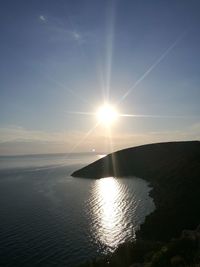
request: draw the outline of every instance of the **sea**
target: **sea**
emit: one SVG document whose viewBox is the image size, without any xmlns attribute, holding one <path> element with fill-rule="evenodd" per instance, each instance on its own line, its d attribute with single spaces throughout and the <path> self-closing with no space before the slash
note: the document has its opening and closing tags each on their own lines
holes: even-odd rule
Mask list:
<svg viewBox="0 0 200 267">
<path fill-rule="evenodd" d="M 91 153 L 75 153 L 69 154 L 28 155 L 24 156 L 0 156 L 0 267 L 25 267 L 44 266 L 73 267 L 85 261 L 111 253 L 122 243 L 135 239 L 135 234 L 145 219 L 155 208 L 153 200 L 149 195 L 151 189 L 146 181 L 137 177 L 125 177 L 121 178 L 109 177 L 99 179 L 75 178 L 71 176 L 72 172 L 104 156 L 99 154 Z"/>
</svg>

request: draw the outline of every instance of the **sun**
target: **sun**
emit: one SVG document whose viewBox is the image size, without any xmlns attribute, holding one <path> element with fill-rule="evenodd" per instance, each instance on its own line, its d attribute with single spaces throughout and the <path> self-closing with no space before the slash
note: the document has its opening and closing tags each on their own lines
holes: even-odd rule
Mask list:
<svg viewBox="0 0 200 267">
<path fill-rule="evenodd" d="M 98 122 L 106 126 L 109 126 L 113 124 L 117 120 L 119 115 L 118 114 L 117 110 L 111 105 L 107 104 L 102 105 L 104 106 L 100 106 L 96 113 L 96 115 Z"/>
</svg>

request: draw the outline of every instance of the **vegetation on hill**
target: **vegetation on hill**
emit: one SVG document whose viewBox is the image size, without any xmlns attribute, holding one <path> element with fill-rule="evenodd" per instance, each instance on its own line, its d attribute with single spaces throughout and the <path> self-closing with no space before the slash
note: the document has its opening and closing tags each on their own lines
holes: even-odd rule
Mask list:
<svg viewBox="0 0 200 267">
<path fill-rule="evenodd" d="M 172 240 L 168 242 L 160 242 L 150 241 L 138 240 L 134 242 L 128 242 L 123 244 L 112 254 L 106 256 L 102 258 L 92 260 L 88 262 L 81 264 L 80 267 L 200 267 L 200 227 L 196 228 L 198 229 L 192 231 L 188 230 L 183 231 L 180 237 Z"/>
</svg>

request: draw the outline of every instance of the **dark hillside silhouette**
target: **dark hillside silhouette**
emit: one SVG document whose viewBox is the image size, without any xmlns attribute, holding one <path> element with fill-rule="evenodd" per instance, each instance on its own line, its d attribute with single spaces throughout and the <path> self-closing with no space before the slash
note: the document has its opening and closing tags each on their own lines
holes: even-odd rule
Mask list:
<svg viewBox="0 0 200 267">
<path fill-rule="evenodd" d="M 98 178 L 110 176 L 122 177 L 127 176 L 137 176 L 148 181 L 153 188 L 150 195 L 153 197 L 157 210 L 148 216 L 137 235 L 138 237 L 150 240 L 154 240 L 165 241 L 180 235 L 182 230 L 187 229 L 193 229 L 197 227 L 200 222 L 200 141 L 189 141 L 187 142 L 173 142 L 152 144 L 135 147 L 115 152 L 73 173 L 72 176 L 77 177 Z"/>
</svg>

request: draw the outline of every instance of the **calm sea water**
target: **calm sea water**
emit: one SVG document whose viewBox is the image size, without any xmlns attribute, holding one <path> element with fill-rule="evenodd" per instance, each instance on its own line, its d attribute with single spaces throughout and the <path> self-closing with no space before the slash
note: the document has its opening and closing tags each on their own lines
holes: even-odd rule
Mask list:
<svg viewBox="0 0 200 267">
<path fill-rule="evenodd" d="M 69 176 L 73 171 L 99 158 L 101 155 L 83 154 L 74 154 L 68 155 L 59 154 L 55 155 L 20 156 L 16 157 L 0 157 L 0 266 L 47 266 L 72 267 L 88 259 L 114 251 L 119 244 L 135 237 L 135 232 L 148 214 L 154 210 L 154 203 L 148 195 L 150 189 L 145 181 L 136 177 L 120 179 L 112 177 L 97 180 L 76 178 Z"/>
</svg>

